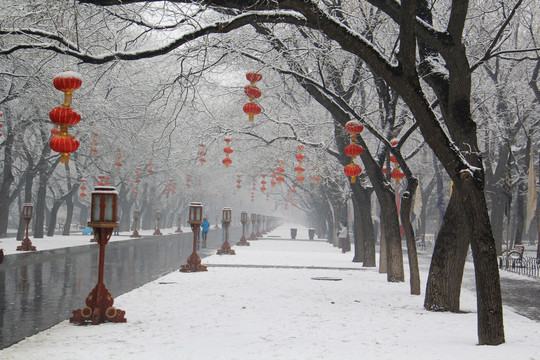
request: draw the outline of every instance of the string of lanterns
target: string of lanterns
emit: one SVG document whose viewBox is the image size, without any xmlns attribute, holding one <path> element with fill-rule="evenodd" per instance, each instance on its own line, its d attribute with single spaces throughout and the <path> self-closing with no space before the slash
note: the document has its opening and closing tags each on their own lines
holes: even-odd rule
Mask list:
<svg viewBox="0 0 540 360">
<path fill-rule="evenodd" d="M 49 144 L 52 150 L 61 154 L 61 163 L 69 163 L 69 157 L 71 153 L 77 150 L 80 145 L 79 141 L 75 136 L 68 134 L 68 127 L 78 124 L 81 120 L 81 116 L 78 112 L 71 108 L 72 98 L 72 92 L 76 90 L 81 86 L 82 82 L 81 76 L 77 73 L 72 71 L 64 71 L 55 77 L 53 81 L 54 87 L 58 90 L 64 92 L 64 102 L 61 106 L 53 108 L 49 114 L 49 117 L 52 122 L 60 127 L 58 134 L 53 135 Z"/>
<path fill-rule="evenodd" d="M 232 139 L 228 138 L 226 138 L 225 141 L 227 145 L 223 150 L 225 152 L 226 156 L 222 161 L 223 164 L 228 168 L 232 161 L 229 157 L 230 154 L 233 153 L 233 149 L 230 146 L 231 141 L 232 143 Z"/>
<path fill-rule="evenodd" d="M 302 153 L 302 151 L 304 147 L 303 145 L 298 145 L 298 153 L 296 156 L 297 161 L 300 164 L 293 169 L 297 172 L 297 180 L 302 184 L 305 179 L 306 178 L 302 175 L 305 171 L 305 169 L 301 166 L 303 161 L 305 157 Z"/>
<path fill-rule="evenodd" d="M 85 183 L 88 181 L 84 178 L 81 178 L 80 180 L 81 184 L 80 189 L 81 191 L 80 196 L 83 200 L 87 195 L 84 191 L 88 188 L 85 185 Z"/>
<path fill-rule="evenodd" d="M 206 162 L 206 158 L 204 157 L 206 153 L 205 146 L 205 144 L 201 143 L 199 145 L 200 148 L 199 153 L 199 160 L 201 164 L 201 167 Z"/>
<path fill-rule="evenodd" d="M 344 167 L 345 174 L 351 178 L 351 183 L 356 183 L 356 177 L 361 174 L 362 168 L 358 165 L 354 163 L 354 159 L 362 154 L 363 149 L 360 145 L 356 144 L 356 139 L 357 135 L 363 131 L 363 126 L 356 120 L 351 120 L 345 124 L 345 129 L 351 136 L 350 144 L 345 147 L 344 151 L 347 156 L 351 157 L 350 163 Z"/>
<path fill-rule="evenodd" d="M 263 78 L 261 74 L 250 72 L 246 74 L 246 79 L 251 83 L 243 88 L 245 93 L 248 97 L 250 102 L 245 104 L 243 107 L 243 111 L 248 114 L 248 118 L 250 122 L 254 122 L 254 116 L 260 114 L 262 110 L 260 106 L 256 102 L 255 104 L 255 99 L 259 99 L 262 93 L 259 88 L 254 84 L 258 82 Z"/>
</svg>

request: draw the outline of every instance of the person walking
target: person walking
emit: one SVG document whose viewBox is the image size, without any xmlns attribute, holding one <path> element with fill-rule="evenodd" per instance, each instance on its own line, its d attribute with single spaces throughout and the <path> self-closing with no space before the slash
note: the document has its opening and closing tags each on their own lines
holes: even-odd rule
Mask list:
<svg viewBox="0 0 540 360">
<path fill-rule="evenodd" d="M 346 224 L 341 224 L 341 229 L 340 229 L 338 234 L 339 244 L 342 250 L 342 253 L 349 251 L 347 246 L 348 230 Z"/>
<path fill-rule="evenodd" d="M 202 229 L 202 248 L 206 248 L 206 244 L 208 232 L 210 227 L 210 224 L 206 217 L 205 219 L 204 217 L 201 227 Z"/>
</svg>

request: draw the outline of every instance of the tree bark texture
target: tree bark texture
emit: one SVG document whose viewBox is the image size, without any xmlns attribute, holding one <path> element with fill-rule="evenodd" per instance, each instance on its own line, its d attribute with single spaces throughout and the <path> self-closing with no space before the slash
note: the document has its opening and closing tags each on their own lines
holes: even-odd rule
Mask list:
<svg viewBox="0 0 540 360">
<path fill-rule="evenodd" d="M 402 195 L 400 213 L 401 222 L 405 232 L 407 247 L 410 275 L 410 291 L 412 295 L 421 295 L 420 284 L 420 279 L 416 243 L 414 232 L 410 218 L 412 205 L 413 196 L 410 194 L 415 194 L 418 183 L 417 178 L 410 178 L 407 185 L 407 190 Z"/>
</svg>

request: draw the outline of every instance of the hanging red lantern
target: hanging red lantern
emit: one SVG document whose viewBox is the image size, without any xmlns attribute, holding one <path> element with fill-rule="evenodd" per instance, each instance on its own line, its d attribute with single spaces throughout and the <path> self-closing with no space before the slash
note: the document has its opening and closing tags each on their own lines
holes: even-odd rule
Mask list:
<svg viewBox="0 0 540 360">
<path fill-rule="evenodd" d="M 251 103 L 246 103 L 243 108 L 243 111 L 247 114 L 249 115 L 249 121 L 252 122 L 254 121 L 254 116 L 260 114 L 262 110 L 260 106 L 258 104 L 249 102 Z"/>
<path fill-rule="evenodd" d="M 305 178 L 304 176 L 298 176 L 297 179 L 300 183 L 304 183 L 302 182 L 306 179 Z"/>
<path fill-rule="evenodd" d="M 255 83 L 261 80 L 262 80 L 262 75 L 257 73 L 248 72 L 246 75 L 246 79 L 251 83 Z"/>
<path fill-rule="evenodd" d="M 70 152 L 76 151 L 80 144 L 78 140 L 73 136 L 68 134 L 68 127 L 78 124 L 81 119 L 81 115 L 76 111 L 70 108 L 72 100 L 72 92 L 76 90 L 81 86 L 82 82 L 80 75 L 72 71 L 66 71 L 56 76 L 53 81 L 53 84 L 56 89 L 65 93 L 64 104 L 51 110 L 49 116 L 52 122 L 60 126 L 59 133 L 54 135 L 50 142 L 50 146 L 52 150 L 61 153 L 61 163 L 69 163 Z"/>
<path fill-rule="evenodd" d="M 361 174 L 362 170 L 360 166 L 352 162 L 349 165 L 345 166 L 344 171 L 344 172 L 347 176 L 351 177 L 351 183 L 355 183 L 356 181 L 356 177 Z"/>
<path fill-rule="evenodd" d="M 273 188 L 276 184 L 277 183 L 275 179 L 272 179 L 271 181 L 271 185 Z"/>
<path fill-rule="evenodd" d="M 254 84 L 262 79 L 262 75 L 257 73 L 250 73 L 252 72 L 246 74 L 246 79 L 251 83 L 244 87 L 244 93 L 249 97 L 250 102 L 244 105 L 243 110 L 249 117 L 249 121 L 252 122 L 254 121 L 254 116 L 260 114 L 262 110 L 260 106 L 254 102 L 254 100 L 260 98 L 262 94 L 259 88 Z"/>
<path fill-rule="evenodd" d="M 385 176 L 387 172 L 387 168 L 385 167 L 382 168 L 382 172 Z"/>
<path fill-rule="evenodd" d="M 53 151 L 61 153 L 61 163 L 68 163 L 69 159 L 70 153 L 76 151 L 80 145 L 80 141 L 71 135 L 65 135 L 59 134 L 61 135 L 56 135 L 51 138 L 50 142 L 50 146 Z"/>
<path fill-rule="evenodd" d="M 395 179 L 397 184 L 399 185 L 400 180 L 404 178 L 405 174 L 399 169 L 394 169 L 391 173 L 391 178 Z"/>
<path fill-rule="evenodd" d="M 392 147 L 398 146 L 396 145 L 400 142 L 396 139 L 392 139 L 391 141 L 390 139 L 390 143 Z"/>
<path fill-rule="evenodd" d="M 348 145 L 347 145 L 344 150 L 344 153 L 348 156 L 354 158 L 361 155 L 363 151 L 363 147 L 357 144 L 353 143 Z"/>
<path fill-rule="evenodd" d="M 260 90 L 257 86 L 251 85 L 247 85 L 244 87 L 244 91 L 245 93 L 249 98 L 251 100 L 260 98 L 262 94 Z"/>
<path fill-rule="evenodd" d="M 222 160 L 223 164 L 227 167 L 232 163 L 232 161 L 229 157 L 230 154 L 233 153 L 233 149 L 230 146 L 231 141 L 232 143 L 232 139 L 228 138 L 226 138 L 225 141 L 227 145 L 223 150 L 226 154 L 226 157 Z"/>
<path fill-rule="evenodd" d="M 284 181 L 284 177 L 282 176 L 278 176 L 276 179 L 279 184 L 280 184 Z"/>
<path fill-rule="evenodd" d="M 266 187 L 264 185 L 260 187 L 260 190 L 264 193 L 266 191 Z"/>
<path fill-rule="evenodd" d="M 352 121 L 348 121 L 345 125 L 345 129 L 349 134 L 353 135 L 360 134 L 363 130 L 364 127 L 363 126 L 358 120 L 350 120 Z"/>
</svg>

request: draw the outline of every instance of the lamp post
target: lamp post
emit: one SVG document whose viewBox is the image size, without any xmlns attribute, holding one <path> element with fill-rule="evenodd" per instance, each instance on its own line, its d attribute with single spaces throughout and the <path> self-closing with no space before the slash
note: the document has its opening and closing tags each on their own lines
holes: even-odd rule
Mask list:
<svg viewBox="0 0 540 360">
<path fill-rule="evenodd" d="M 23 240 L 21 245 L 16 248 L 17 251 L 36 251 L 36 247 L 32 245 L 32 243 L 28 236 L 29 228 L 29 224 L 33 216 L 33 208 L 32 204 L 26 203 L 23 206 L 22 217 L 24 220 L 26 224 L 26 234 L 24 239 Z"/>
<path fill-rule="evenodd" d="M 222 254 L 235 255 L 235 250 L 231 249 L 231 247 L 228 241 L 228 229 L 232 220 L 231 209 L 226 207 L 224 207 L 222 213 L 222 225 L 225 229 L 225 240 L 220 250 L 217 251 L 217 254 L 222 255 Z"/>
<path fill-rule="evenodd" d="M 178 227 L 177 228 L 175 232 L 180 233 L 182 233 L 183 232 L 181 228 L 181 213 L 178 213 L 177 218 Z"/>
<path fill-rule="evenodd" d="M 262 233 L 263 235 L 267 233 L 266 225 L 267 217 L 266 215 L 262 215 L 261 219 L 262 225 L 261 235 Z"/>
<path fill-rule="evenodd" d="M 190 225 L 193 232 L 193 253 L 189 256 L 187 260 L 187 264 L 182 265 L 180 269 L 181 272 L 188 272 L 207 271 L 207 267 L 201 264 L 201 260 L 196 251 L 197 245 L 197 234 L 200 227 L 203 221 L 202 218 L 202 212 L 203 208 L 201 203 L 196 202 L 192 202 L 189 207 L 189 213 L 188 222 Z"/>
<path fill-rule="evenodd" d="M 257 240 L 257 237 L 255 233 L 255 226 L 257 219 L 257 215 L 253 213 L 251 215 L 251 233 L 248 239 L 249 240 Z"/>
<path fill-rule="evenodd" d="M 246 225 L 247 224 L 249 223 L 249 219 L 248 214 L 246 211 L 242 211 L 241 214 L 241 220 L 243 232 L 242 231 L 242 236 L 239 242 L 237 242 L 237 245 L 242 246 L 250 246 L 250 244 L 247 240 L 245 235 L 245 231 Z"/>
<path fill-rule="evenodd" d="M 257 223 L 257 229 L 256 236 L 257 238 L 261 238 L 262 236 L 261 232 L 260 232 L 261 216 L 262 215 L 258 214 L 256 219 Z"/>
<path fill-rule="evenodd" d="M 161 211 L 156 211 L 155 217 L 156 221 L 156 228 L 153 234 L 154 235 L 163 235 L 160 230 L 159 227 L 159 225 L 161 217 Z"/>
<path fill-rule="evenodd" d="M 95 325 L 105 322 L 126 322 L 125 311 L 113 307 L 114 300 L 104 283 L 105 247 L 111 237 L 114 228 L 120 225 L 116 222 L 117 210 L 117 198 L 118 194 L 114 187 L 106 186 L 97 186 L 92 193 L 91 220 L 87 225 L 94 228 L 94 235 L 99 245 L 99 264 L 98 281 L 96 285 L 86 298 L 86 306 L 82 308 L 73 311 L 73 315 L 70 319 L 70 323 L 85 323 L 90 322 Z"/>
<path fill-rule="evenodd" d="M 138 210 L 134 210 L 133 213 L 134 230 L 132 235 L 129 237 L 134 238 L 138 238 L 142 237 L 139 233 L 137 229 L 140 216 L 140 212 Z"/>
</svg>

